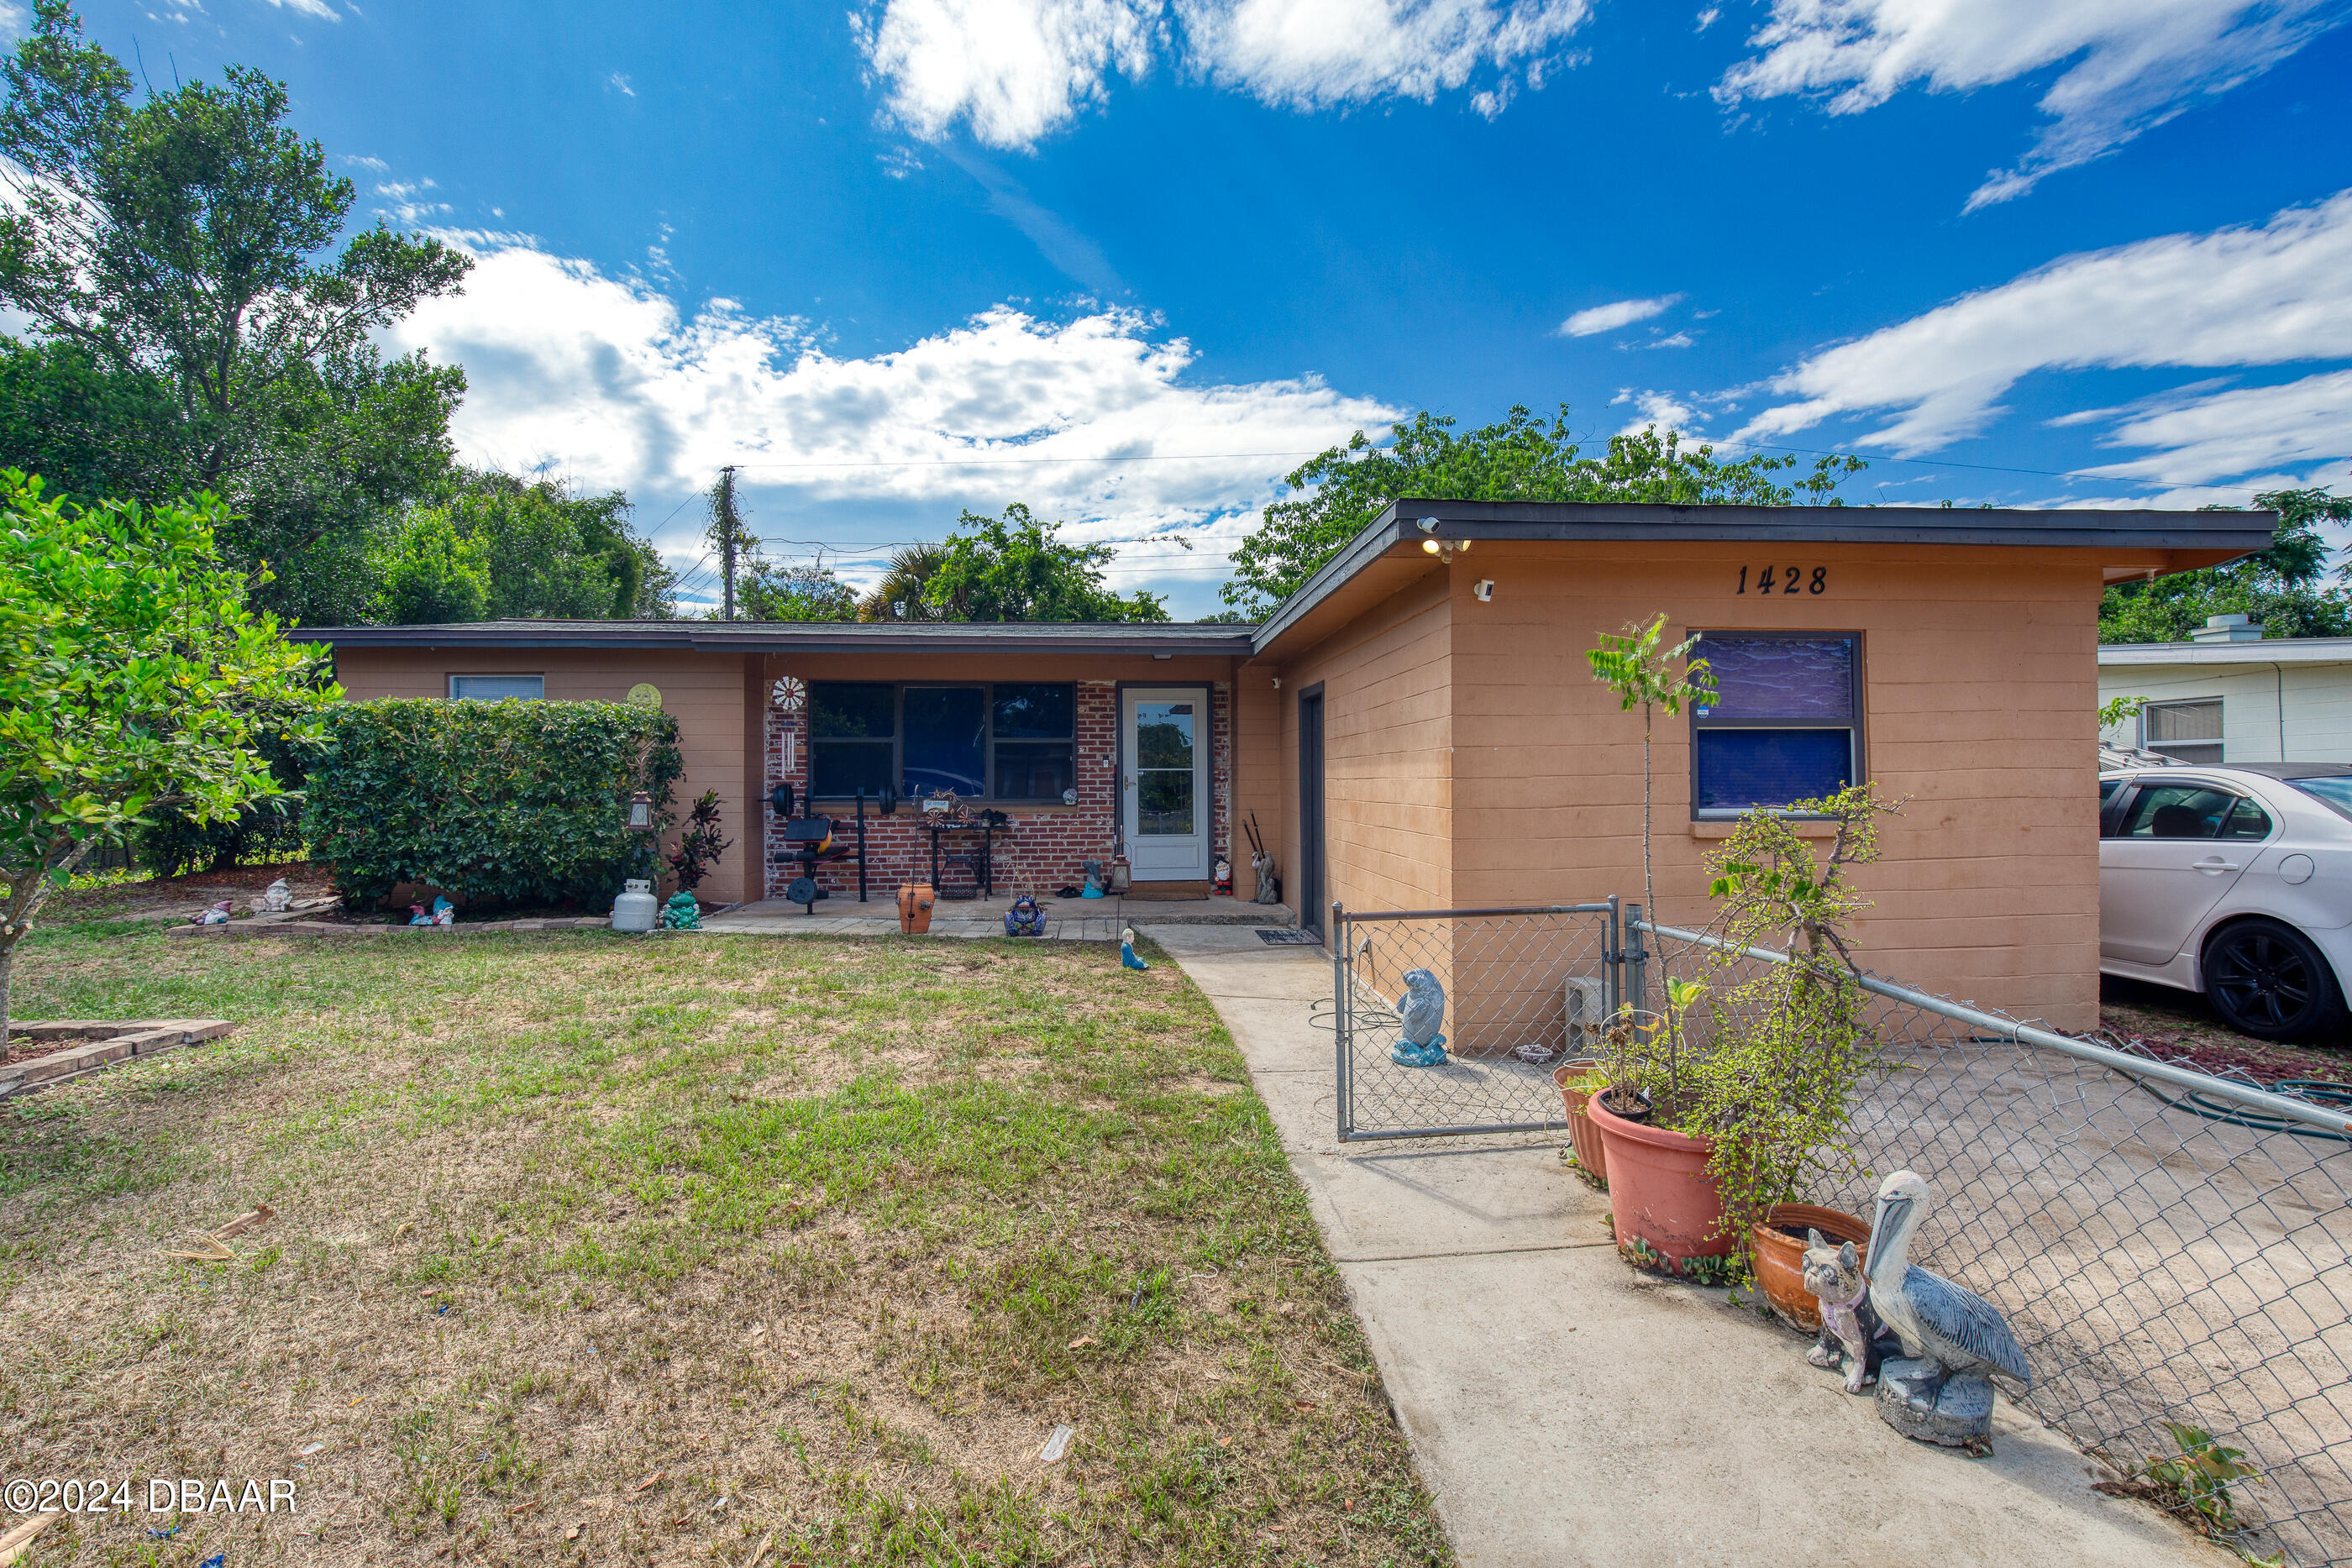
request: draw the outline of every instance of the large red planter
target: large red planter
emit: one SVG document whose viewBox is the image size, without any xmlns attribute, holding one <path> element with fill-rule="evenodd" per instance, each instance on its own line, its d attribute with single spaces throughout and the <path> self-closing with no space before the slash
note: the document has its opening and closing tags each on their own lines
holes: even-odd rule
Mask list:
<svg viewBox="0 0 2352 1568">
<path fill-rule="evenodd" d="M 1724 1204 L 1719 1186 L 1706 1170 L 1713 1141 L 1624 1120 L 1607 1110 L 1601 1095 L 1594 1095 L 1583 1111 L 1604 1144 L 1612 1221 L 1620 1246 L 1638 1239 L 1672 1262 L 1731 1254 L 1739 1239 L 1723 1234 Z"/>
</svg>

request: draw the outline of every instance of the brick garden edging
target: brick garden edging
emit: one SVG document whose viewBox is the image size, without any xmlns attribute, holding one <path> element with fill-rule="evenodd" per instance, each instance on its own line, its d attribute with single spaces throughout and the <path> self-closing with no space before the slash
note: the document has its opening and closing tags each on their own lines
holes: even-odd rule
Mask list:
<svg viewBox="0 0 2352 1568">
<path fill-rule="evenodd" d="M 113 1020 L 68 1020 L 12 1024 L 11 1030 L 38 1040 L 94 1035 L 88 1044 L 0 1067 L 0 1098 L 44 1088 L 98 1071 L 120 1061 L 145 1057 L 226 1035 L 236 1026 L 228 1021 L 215 1019 Z"/>
</svg>

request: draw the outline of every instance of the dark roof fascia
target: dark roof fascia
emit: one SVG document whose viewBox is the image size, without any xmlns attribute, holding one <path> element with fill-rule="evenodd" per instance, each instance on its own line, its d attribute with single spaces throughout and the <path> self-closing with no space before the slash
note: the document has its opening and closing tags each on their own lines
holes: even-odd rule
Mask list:
<svg viewBox="0 0 2352 1568">
<path fill-rule="evenodd" d="M 442 625 L 302 627 L 288 633 L 294 640 L 348 647 L 471 648 L 590 648 L 614 650 L 676 650 L 708 653 L 1038 653 L 1108 655 L 1168 653 L 1190 656 L 1248 657 L 1253 648 L 1248 628 L 1108 624 L 961 623 L 932 625 L 642 622 L 487 622 Z"/>
<path fill-rule="evenodd" d="M 2279 518 L 2270 511 L 2193 512 L 2156 510 L 1991 509 L 1480 502 L 1405 499 L 1395 502 L 1275 611 L 1257 630 L 1255 648 L 1261 653 L 1345 581 L 1402 541 L 1426 537 L 1507 542 L 1659 541 L 1686 542 L 1747 541 L 2226 550 L 2242 556 L 2268 547 Z M 1417 526 L 1423 517 L 1436 517 L 1439 527 L 1428 535 Z"/>
</svg>

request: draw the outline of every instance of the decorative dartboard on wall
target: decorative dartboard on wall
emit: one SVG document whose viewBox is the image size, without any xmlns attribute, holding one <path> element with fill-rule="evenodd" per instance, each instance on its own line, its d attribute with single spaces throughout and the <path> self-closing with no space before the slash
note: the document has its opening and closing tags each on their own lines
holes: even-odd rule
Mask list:
<svg viewBox="0 0 2352 1568">
<path fill-rule="evenodd" d="M 784 676 L 774 681 L 772 689 L 772 705 L 782 713 L 798 713 L 803 709 L 806 702 L 806 689 L 804 684 L 797 677 Z"/>
</svg>

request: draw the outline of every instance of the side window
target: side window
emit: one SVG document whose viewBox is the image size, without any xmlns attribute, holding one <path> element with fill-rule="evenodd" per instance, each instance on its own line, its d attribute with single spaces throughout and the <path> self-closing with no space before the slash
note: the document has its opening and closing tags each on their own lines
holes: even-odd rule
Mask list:
<svg viewBox="0 0 2352 1568">
<path fill-rule="evenodd" d="M 2259 841 L 2268 837 L 2272 830 L 2272 820 L 2264 810 L 2251 799 L 2240 798 L 2223 826 L 2221 838 L 2242 841 Z"/>
<path fill-rule="evenodd" d="M 2104 838 L 2116 836 L 2119 824 L 2116 813 L 2118 793 L 2130 780 L 2126 778 L 2101 779 L 2099 795 L 2100 806 L 2100 835 Z"/>
<path fill-rule="evenodd" d="M 2153 784 L 2145 782 L 2131 805 L 2118 836 L 2128 838 L 2182 839 L 2215 839 L 2241 798 L 2230 792 L 2207 786 L 2186 784 Z"/>
</svg>

